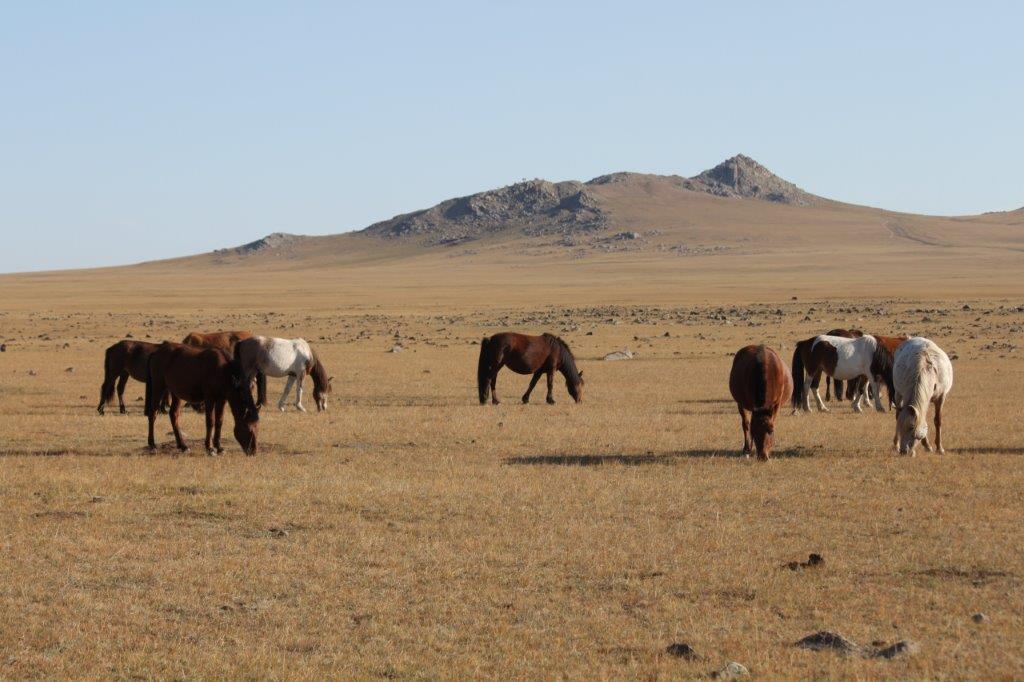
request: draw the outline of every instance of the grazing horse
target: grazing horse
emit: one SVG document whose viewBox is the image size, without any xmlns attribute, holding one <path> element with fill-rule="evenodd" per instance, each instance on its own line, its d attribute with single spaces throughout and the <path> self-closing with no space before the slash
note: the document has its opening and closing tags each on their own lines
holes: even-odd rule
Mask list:
<svg viewBox="0 0 1024 682">
<path fill-rule="evenodd" d="M 102 416 L 105 412 L 105 407 L 112 402 L 115 390 L 115 383 L 119 407 L 119 411 L 123 414 L 127 412 L 124 400 L 124 390 L 129 377 L 144 383 L 146 379 L 146 369 L 149 357 L 159 346 L 159 344 L 133 340 L 122 340 L 112 345 L 105 351 L 104 370 L 104 380 L 101 386 L 101 394 L 97 410 Z M 161 411 L 166 411 L 166 398 L 161 400 Z"/>
<path fill-rule="evenodd" d="M 326 369 L 307 341 L 303 339 L 288 339 L 255 336 L 239 341 L 235 348 L 235 355 L 241 365 L 246 376 L 251 379 L 255 374 L 257 381 L 257 406 L 261 407 L 266 404 L 266 376 L 289 377 L 278 405 L 283 412 L 286 399 L 293 385 L 296 384 L 296 394 L 295 407 L 302 412 L 306 411 L 301 402 L 303 395 L 303 377 L 308 373 L 314 381 L 314 397 L 318 411 L 326 410 L 327 395 L 331 393 L 333 377 L 328 376 Z"/>
<path fill-rule="evenodd" d="M 834 394 L 837 401 L 843 401 L 843 380 L 835 380 L 830 377 L 826 377 L 826 394 L 824 400 L 830 403 L 832 396 L 832 389 L 834 385 Z M 837 328 L 827 332 L 826 335 L 848 338 L 859 338 L 863 336 L 863 331 L 855 329 L 849 330 L 841 328 Z M 859 385 L 863 380 L 849 383 L 846 388 L 846 400 L 852 400 L 858 392 Z"/>
<path fill-rule="evenodd" d="M 941 424 L 942 408 L 953 383 L 953 369 L 949 358 L 945 352 L 931 340 L 915 336 L 901 344 L 895 353 L 893 375 L 896 392 L 896 428 L 893 440 L 893 448 L 898 447 L 899 453 L 914 456 L 916 443 L 920 440 L 927 451 L 932 451 L 927 439 L 927 412 L 929 403 L 934 403 L 935 446 L 938 453 L 945 453 L 941 439 Z"/>
<path fill-rule="evenodd" d="M 492 403 L 496 405 L 500 403 L 496 391 L 496 377 L 503 365 L 520 374 L 533 374 L 529 387 L 521 400 L 527 405 L 532 391 L 542 375 L 547 374 L 547 404 L 554 404 L 553 391 L 553 376 L 555 371 L 561 372 L 565 378 L 567 390 L 576 403 L 582 402 L 584 382 L 581 371 L 577 369 L 574 357 L 566 343 L 558 337 L 547 333 L 538 336 L 509 332 L 503 332 L 482 339 L 478 365 L 478 388 L 480 405 L 486 404 L 489 393 Z"/>
<path fill-rule="evenodd" d="M 890 368 L 888 373 L 889 379 L 887 380 L 888 404 L 890 408 L 895 408 L 896 405 L 895 392 L 892 388 L 891 373 L 892 375 L 892 362 L 895 356 L 895 353 L 909 337 L 905 335 L 895 336 L 885 336 L 875 335 L 875 338 L 888 355 L 890 359 Z"/>
<path fill-rule="evenodd" d="M 793 378 L 781 357 L 773 350 L 763 345 L 751 345 L 739 350 L 735 355 L 729 380 L 730 391 L 737 404 L 744 436 L 743 453 L 749 457 L 753 446 L 759 460 L 768 460 L 773 445 L 774 425 L 781 406 L 790 400 L 793 389 Z M 752 414 L 748 421 L 748 410 Z"/>
<path fill-rule="evenodd" d="M 792 400 L 794 413 L 800 409 L 810 411 L 809 395 L 814 394 L 819 411 L 828 411 L 815 386 L 815 382 L 824 373 L 835 379 L 849 381 L 865 377 L 872 390 L 876 410 L 880 412 L 886 411 L 880 400 L 878 379 L 882 377 L 892 395 L 892 356 L 874 336 L 868 335 L 853 339 L 834 336 L 820 335 L 797 343 L 792 360 L 792 373 L 795 384 Z M 859 388 L 853 403 L 854 412 L 862 412 L 861 404 L 867 401 L 866 388 Z"/>
<path fill-rule="evenodd" d="M 185 453 L 189 450 L 181 435 L 178 423 L 183 402 L 198 403 L 205 407 L 206 427 L 205 444 L 207 453 L 211 455 L 223 452 L 220 439 L 225 402 L 230 406 L 235 423 L 234 436 L 247 455 L 255 455 L 257 444 L 258 411 L 253 400 L 250 385 L 241 369 L 241 365 L 226 352 L 218 349 L 204 349 L 165 341 L 150 356 L 147 367 L 145 412 L 148 418 L 148 446 L 155 451 L 154 427 L 157 398 L 165 393 L 171 394 L 170 419 L 178 449 Z"/>
<path fill-rule="evenodd" d="M 233 353 L 235 345 L 240 341 L 253 336 L 252 331 L 220 331 L 207 333 L 199 332 L 191 332 L 183 339 L 182 344 L 204 348 L 212 348 L 224 350 Z"/>
</svg>

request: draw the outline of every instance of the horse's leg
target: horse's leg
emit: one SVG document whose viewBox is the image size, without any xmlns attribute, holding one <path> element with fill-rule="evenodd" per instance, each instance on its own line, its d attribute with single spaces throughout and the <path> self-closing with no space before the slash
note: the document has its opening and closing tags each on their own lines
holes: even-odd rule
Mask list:
<svg viewBox="0 0 1024 682">
<path fill-rule="evenodd" d="M 172 396 L 169 414 L 172 427 L 178 449 L 182 452 L 188 452 L 189 448 L 183 439 L 178 422 L 180 416 L 182 405 L 182 401 L 176 396 Z"/>
<path fill-rule="evenodd" d="M 215 403 L 214 418 L 214 435 L 213 442 L 214 448 L 217 454 L 223 453 L 224 450 L 221 444 L 221 435 L 225 405 L 225 401 L 221 400 Z"/>
<path fill-rule="evenodd" d="M 214 402 L 208 399 L 204 401 L 205 423 L 206 430 L 205 435 L 205 445 L 207 454 L 211 456 L 215 454 L 213 443 L 214 417 Z"/>
<path fill-rule="evenodd" d="M 824 403 L 818 391 L 818 385 L 820 385 L 820 378 L 822 374 L 821 370 L 819 369 L 811 380 L 807 384 L 808 389 L 813 393 L 819 411 L 828 412 L 829 408 Z M 810 409 L 808 404 L 808 410 Z"/>
<path fill-rule="evenodd" d="M 303 383 L 304 375 L 299 373 L 296 380 L 296 394 L 295 407 L 302 412 L 306 412 L 306 411 L 302 404 L 303 390 Z"/>
<path fill-rule="evenodd" d="M 296 377 L 293 375 L 289 375 L 283 392 L 280 399 L 278 404 L 278 408 L 280 411 L 284 411 L 287 397 L 292 387 L 296 380 Z"/>
<path fill-rule="evenodd" d="M 876 411 L 882 413 L 887 412 L 881 401 L 881 397 L 880 388 L 877 379 L 874 375 L 869 375 L 868 384 L 871 388 L 873 392 L 873 399 Z"/>
<path fill-rule="evenodd" d="M 824 400 L 827 402 L 831 402 L 832 396 L 831 394 L 832 390 L 832 386 L 833 382 L 831 377 L 826 377 L 826 392 Z"/>
<path fill-rule="evenodd" d="M 554 369 L 549 369 L 546 374 L 547 390 L 547 395 L 546 400 L 547 404 L 552 405 L 556 403 L 553 397 L 553 383 Z"/>
<path fill-rule="evenodd" d="M 156 419 L 157 411 L 158 410 L 152 409 L 148 415 L 147 413 L 148 423 L 148 447 L 151 452 L 156 450 L 156 447 L 154 435 L 154 423 Z"/>
<path fill-rule="evenodd" d="M 496 377 L 502 366 L 499 363 L 492 371 L 489 379 L 490 383 L 491 401 L 493 405 L 497 405 L 500 403 L 496 391 Z"/>
<path fill-rule="evenodd" d="M 941 439 L 941 418 L 942 408 L 944 401 L 944 395 L 935 402 L 935 414 L 934 418 L 935 434 L 935 448 L 938 454 L 945 454 Z"/>
<path fill-rule="evenodd" d="M 527 390 L 522 398 L 522 404 L 528 404 L 529 402 L 530 396 L 535 387 L 543 373 L 543 370 L 537 370 L 533 375 L 531 381 Z"/>
<path fill-rule="evenodd" d="M 124 401 L 124 394 L 125 386 L 129 377 L 129 372 L 122 372 L 118 379 L 116 389 L 119 406 L 119 412 L 123 414 L 127 413 Z"/>
<path fill-rule="evenodd" d="M 832 378 L 832 384 L 834 396 L 837 402 L 843 402 L 843 397 L 844 381 Z"/>
<path fill-rule="evenodd" d="M 742 453 L 748 458 L 752 450 L 752 446 L 750 434 L 750 422 L 747 413 L 742 406 L 737 403 L 738 410 L 741 417 L 741 424 L 744 440 Z"/>
</svg>

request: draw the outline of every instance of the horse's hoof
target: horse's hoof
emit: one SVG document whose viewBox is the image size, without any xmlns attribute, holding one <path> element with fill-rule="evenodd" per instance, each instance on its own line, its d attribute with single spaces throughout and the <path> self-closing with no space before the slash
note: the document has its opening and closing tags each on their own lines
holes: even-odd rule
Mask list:
<svg viewBox="0 0 1024 682">
<path fill-rule="evenodd" d="M 214 457 L 217 453 L 217 452 L 214 448 L 210 447 L 212 448 L 206 448 L 206 450 L 207 456 Z"/>
<path fill-rule="evenodd" d="M 547 399 L 546 402 L 548 405 L 552 405 L 556 404 L 555 400 L 551 399 Z"/>
<path fill-rule="evenodd" d="M 301 412 L 305 413 L 306 411 L 306 410 L 303 406 L 299 405 L 296 405 L 296 409 Z"/>
<path fill-rule="evenodd" d="M 523 397 L 521 402 L 525 405 L 528 404 L 529 404 L 529 398 L 525 397 Z"/>
<path fill-rule="evenodd" d="M 178 449 L 180 453 L 185 454 L 190 452 L 190 448 L 187 446 L 179 446 Z"/>
<path fill-rule="evenodd" d="M 496 399 L 495 399 L 493 400 L 492 401 L 492 405 L 499 405 L 500 403 L 500 401 Z"/>
<path fill-rule="evenodd" d="M 283 412 L 287 409 L 283 406 L 279 406 L 278 408 L 280 412 Z"/>
</svg>

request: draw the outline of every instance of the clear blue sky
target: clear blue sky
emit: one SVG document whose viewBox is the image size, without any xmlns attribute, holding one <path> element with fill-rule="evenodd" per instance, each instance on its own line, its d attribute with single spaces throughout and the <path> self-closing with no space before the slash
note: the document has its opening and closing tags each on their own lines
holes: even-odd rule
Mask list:
<svg viewBox="0 0 1024 682">
<path fill-rule="evenodd" d="M 131 2 L 7 2 L 0 11 L 0 271 L 114 264 L 194 253 L 245 242 L 274 231 L 320 234 L 350 230 L 449 198 L 528 178 L 583 179 L 618 170 L 692 175 L 739 151 L 810 191 L 850 202 L 923 213 L 962 214 L 1024 206 L 1024 10 L 1019 3 L 630 2 Z"/>
</svg>

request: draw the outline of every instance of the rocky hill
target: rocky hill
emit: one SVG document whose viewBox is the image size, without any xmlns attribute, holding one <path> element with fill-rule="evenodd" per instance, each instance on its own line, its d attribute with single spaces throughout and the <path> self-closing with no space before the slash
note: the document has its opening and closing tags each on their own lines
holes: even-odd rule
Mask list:
<svg viewBox="0 0 1024 682">
<path fill-rule="evenodd" d="M 824 200 L 777 176 L 753 159 L 742 154 L 737 155 L 698 175 L 683 181 L 683 186 L 688 189 L 725 197 L 757 199 L 793 205 L 814 205 Z"/>
</svg>

